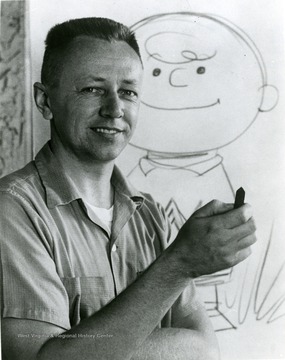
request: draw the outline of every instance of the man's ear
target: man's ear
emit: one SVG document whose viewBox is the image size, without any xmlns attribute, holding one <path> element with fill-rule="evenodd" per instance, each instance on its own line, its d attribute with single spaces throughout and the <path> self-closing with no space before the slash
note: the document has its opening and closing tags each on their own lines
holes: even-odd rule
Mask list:
<svg viewBox="0 0 285 360">
<path fill-rule="evenodd" d="M 277 105 L 279 98 L 279 93 L 278 89 L 275 86 L 267 84 L 265 85 L 264 85 L 258 90 L 261 91 L 263 93 L 263 97 L 261 105 L 259 109 L 260 112 L 268 112 L 275 108 L 276 104 Z"/>
<path fill-rule="evenodd" d="M 36 105 L 38 109 L 46 120 L 50 120 L 54 117 L 53 116 L 50 106 L 50 101 L 47 93 L 46 88 L 42 83 L 36 82 L 34 85 L 34 98 Z"/>
</svg>

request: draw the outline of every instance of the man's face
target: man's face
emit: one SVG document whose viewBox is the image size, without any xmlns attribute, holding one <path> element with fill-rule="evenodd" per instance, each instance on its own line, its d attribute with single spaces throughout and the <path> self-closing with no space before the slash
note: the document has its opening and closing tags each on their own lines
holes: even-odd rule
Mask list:
<svg viewBox="0 0 285 360">
<path fill-rule="evenodd" d="M 51 110 L 53 115 L 51 125 L 52 143 L 55 150 L 63 151 L 76 157 L 82 161 L 112 161 L 117 157 L 128 142 L 133 133 L 136 124 L 140 98 L 140 92 L 142 77 L 142 67 L 139 58 L 132 48 L 126 42 L 110 42 L 85 36 L 76 38 L 71 45 L 59 80 L 59 86 L 54 89 L 48 89 Z"/>
<path fill-rule="evenodd" d="M 228 144 L 243 134 L 255 119 L 262 103 L 263 81 L 260 66 L 249 44 L 244 40 L 236 35 L 229 27 L 202 16 L 180 15 L 175 14 L 148 21 L 136 31 L 144 63 L 145 80 L 138 126 L 131 143 L 136 146 L 154 151 L 188 153 L 206 151 L 219 148 Z"/>
</svg>

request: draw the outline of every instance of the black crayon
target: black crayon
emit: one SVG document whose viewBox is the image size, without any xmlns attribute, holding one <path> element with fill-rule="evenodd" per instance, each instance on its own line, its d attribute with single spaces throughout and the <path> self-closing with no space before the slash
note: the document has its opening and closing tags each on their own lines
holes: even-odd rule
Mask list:
<svg viewBox="0 0 285 360">
<path fill-rule="evenodd" d="M 243 205 L 244 205 L 245 193 L 244 189 L 241 186 L 236 192 L 234 207 L 234 209 L 236 209 Z"/>
</svg>

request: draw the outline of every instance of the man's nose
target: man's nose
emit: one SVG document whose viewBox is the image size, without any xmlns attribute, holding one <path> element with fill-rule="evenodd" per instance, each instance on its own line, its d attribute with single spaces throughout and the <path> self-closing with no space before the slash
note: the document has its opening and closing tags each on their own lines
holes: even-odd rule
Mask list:
<svg viewBox="0 0 285 360">
<path fill-rule="evenodd" d="M 188 87 L 186 70 L 185 68 L 176 68 L 170 72 L 169 78 L 169 82 L 171 86 L 176 87 Z"/>
<path fill-rule="evenodd" d="M 110 118 L 112 119 L 119 118 L 123 117 L 124 113 L 124 105 L 118 94 L 114 94 L 110 95 L 107 95 L 102 101 L 101 106 L 99 112 L 100 115 L 105 118 Z"/>
</svg>

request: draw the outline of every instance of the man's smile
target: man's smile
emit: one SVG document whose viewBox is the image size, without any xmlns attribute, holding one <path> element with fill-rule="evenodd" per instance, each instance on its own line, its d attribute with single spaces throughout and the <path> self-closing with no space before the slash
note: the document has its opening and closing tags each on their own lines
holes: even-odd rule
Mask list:
<svg viewBox="0 0 285 360">
<path fill-rule="evenodd" d="M 112 138 L 115 136 L 120 134 L 124 132 L 124 130 L 118 128 L 112 127 L 93 127 L 90 129 L 100 136 L 102 136 L 106 138 Z"/>
</svg>

